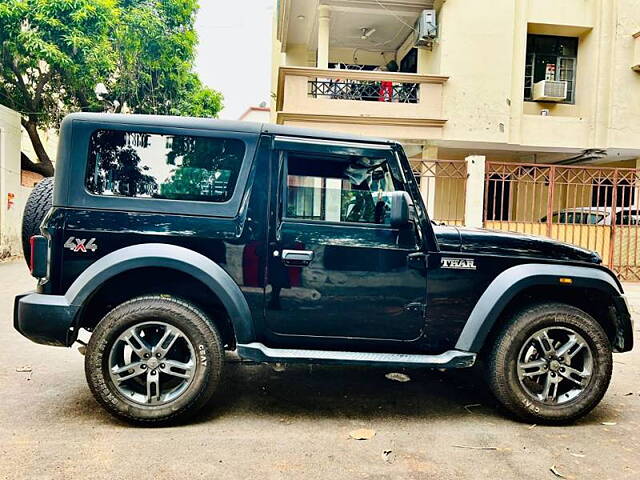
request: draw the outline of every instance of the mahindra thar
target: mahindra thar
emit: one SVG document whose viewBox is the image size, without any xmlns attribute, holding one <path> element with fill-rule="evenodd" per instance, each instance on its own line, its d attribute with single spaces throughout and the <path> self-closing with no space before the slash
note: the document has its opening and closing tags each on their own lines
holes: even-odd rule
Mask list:
<svg viewBox="0 0 640 480">
<path fill-rule="evenodd" d="M 629 351 L 633 344 L 631 319 L 621 284 L 596 253 L 545 238 L 440 225 L 430 221 L 407 157 L 398 142 L 274 125 L 175 117 L 81 113 L 67 116 L 61 127 L 55 182 L 46 179 L 34 189 L 25 211 L 25 253 L 38 290 L 15 298 L 14 328 L 36 343 L 70 347 L 82 330 L 90 333 L 85 356 L 85 374 L 94 397 L 108 412 L 134 423 L 161 424 L 183 419 L 205 405 L 214 395 L 225 366 L 225 351 L 235 351 L 243 361 L 282 363 L 295 362 L 388 367 L 465 368 L 481 362 L 490 389 L 506 411 L 527 422 L 566 423 L 586 414 L 603 398 L 612 374 L 612 353 Z"/>
</svg>

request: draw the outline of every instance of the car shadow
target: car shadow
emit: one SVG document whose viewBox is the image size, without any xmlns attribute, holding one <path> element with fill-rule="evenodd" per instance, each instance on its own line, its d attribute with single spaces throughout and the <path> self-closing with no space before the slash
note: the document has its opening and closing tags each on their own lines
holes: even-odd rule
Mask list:
<svg viewBox="0 0 640 480">
<path fill-rule="evenodd" d="M 306 365 L 289 365 L 282 371 L 276 371 L 269 365 L 252 365 L 234 363 L 228 364 L 220 390 L 209 406 L 191 422 L 206 422 L 225 415 L 248 415 L 273 417 L 283 421 L 294 418 L 324 418 L 372 420 L 379 418 L 413 418 L 420 419 L 453 417 L 476 414 L 502 417 L 476 370 L 456 370 L 440 371 L 428 369 L 398 369 L 346 366 Z M 385 375 L 394 371 L 408 376 L 409 381 L 403 382 L 387 379 Z"/>
<path fill-rule="evenodd" d="M 442 371 L 431 369 L 395 369 L 376 367 L 309 365 L 289 365 L 282 371 L 276 371 L 271 365 L 231 362 L 226 364 L 225 372 L 220 386 L 212 401 L 195 416 L 175 426 L 212 423 L 221 418 L 243 416 L 282 422 L 325 419 L 372 421 L 383 419 L 432 421 L 448 419 L 461 422 L 481 417 L 484 422 L 517 421 L 498 405 L 485 384 L 478 368 Z M 68 404 L 68 397 L 58 411 L 64 416 L 124 426 L 130 426 L 126 422 L 116 419 L 100 408 L 84 386 L 72 394 L 76 399 Z M 598 424 L 611 418 L 616 409 L 604 402 L 585 417 L 576 421 L 574 425 Z M 392 372 L 408 375 L 409 381 L 403 382 L 388 379 L 385 375 Z"/>
</svg>

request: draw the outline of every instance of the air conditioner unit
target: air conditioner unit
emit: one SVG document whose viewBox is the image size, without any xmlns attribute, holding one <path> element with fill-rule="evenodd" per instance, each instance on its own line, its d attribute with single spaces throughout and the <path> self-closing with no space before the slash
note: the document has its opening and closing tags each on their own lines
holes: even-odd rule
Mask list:
<svg viewBox="0 0 640 480">
<path fill-rule="evenodd" d="M 566 100 L 567 96 L 567 89 L 568 85 L 566 81 L 544 80 L 534 83 L 532 97 L 534 101 L 551 102 L 561 102 Z"/>
<path fill-rule="evenodd" d="M 437 31 L 436 11 L 433 9 L 426 9 L 421 12 L 415 26 L 416 35 L 415 46 L 430 46 L 433 44 L 433 40 L 437 37 L 438 29 Z"/>
</svg>

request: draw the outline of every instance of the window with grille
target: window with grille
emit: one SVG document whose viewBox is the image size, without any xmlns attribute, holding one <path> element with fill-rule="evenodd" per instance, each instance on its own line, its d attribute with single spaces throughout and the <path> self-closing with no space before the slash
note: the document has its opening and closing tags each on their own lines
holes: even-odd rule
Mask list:
<svg viewBox="0 0 640 480">
<path fill-rule="evenodd" d="M 525 70 L 524 99 L 531 101 L 532 97 L 533 84 L 543 80 L 567 81 L 567 98 L 563 103 L 575 104 L 575 85 L 578 41 L 577 37 L 567 37 L 529 34 L 527 38 L 527 48 Z"/>
</svg>

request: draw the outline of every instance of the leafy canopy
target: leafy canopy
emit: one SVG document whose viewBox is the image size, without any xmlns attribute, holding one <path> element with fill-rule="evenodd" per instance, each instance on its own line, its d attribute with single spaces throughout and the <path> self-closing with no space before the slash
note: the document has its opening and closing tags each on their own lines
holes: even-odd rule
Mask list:
<svg viewBox="0 0 640 480">
<path fill-rule="evenodd" d="M 37 129 L 57 127 L 63 116 L 72 111 L 121 111 L 125 108 L 131 112 L 215 117 L 222 107 L 222 97 L 220 93 L 204 86 L 193 71 L 193 65 L 197 38 L 194 28 L 197 0 L 1 0 L 0 5 L 0 102 L 22 114 L 22 123 L 30 136 L 41 165 L 36 164 L 33 170 L 52 175 L 53 167 L 40 141 Z M 94 91 L 99 83 L 104 86 L 99 98 Z"/>
</svg>

